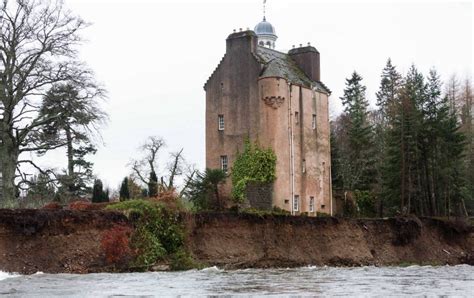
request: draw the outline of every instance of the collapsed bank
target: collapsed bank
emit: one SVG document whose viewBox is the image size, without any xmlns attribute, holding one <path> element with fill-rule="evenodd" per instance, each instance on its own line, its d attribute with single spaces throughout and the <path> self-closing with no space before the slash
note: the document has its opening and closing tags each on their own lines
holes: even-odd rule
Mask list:
<svg viewBox="0 0 474 298">
<path fill-rule="evenodd" d="M 180 213 L 179 219 L 184 229 L 184 247 L 196 264 L 229 268 L 264 267 L 289 267 L 311 265 L 345 266 L 418 264 L 437 265 L 466 263 L 472 265 L 474 258 L 474 230 L 472 226 L 428 218 L 348 219 L 328 217 L 320 218 L 230 213 L 214 213 L 186 214 Z M 40 271 L 52 273 L 79 273 L 125 271 L 133 271 L 137 268 L 128 266 L 131 256 L 126 256 L 111 263 L 107 260 L 102 244 L 105 233 L 117 226 L 126 227 L 133 231 L 133 220 L 119 212 L 95 210 L 20 210 L 0 209 L 0 271 L 16 272 L 28 274 Z M 147 270 L 167 268 L 165 260 L 161 266 L 152 266 Z"/>
</svg>

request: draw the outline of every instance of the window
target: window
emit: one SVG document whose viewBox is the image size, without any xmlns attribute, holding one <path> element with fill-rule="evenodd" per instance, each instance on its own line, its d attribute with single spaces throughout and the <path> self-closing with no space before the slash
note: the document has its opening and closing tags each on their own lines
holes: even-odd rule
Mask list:
<svg viewBox="0 0 474 298">
<path fill-rule="evenodd" d="M 324 209 L 325 207 L 325 205 L 323 203 L 321 206 L 321 209 Z"/>
<path fill-rule="evenodd" d="M 225 126 L 224 125 L 224 115 L 218 115 L 218 129 L 219 131 L 223 131 Z"/>
<path fill-rule="evenodd" d="M 299 124 L 299 112 L 295 112 L 295 123 L 298 124 Z"/>
<path fill-rule="evenodd" d="M 304 158 L 302 161 L 302 172 L 305 173 L 306 171 L 306 162 Z"/>
<path fill-rule="evenodd" d="M 293 210 L 294 212 L 298 212 L 299 210 L 299 195 L 295 195 L 293 199 Z"/>
<path fill-rule="evenodd" d="M 228 157 L 225 155 L 220 157 L 221 169 L 223 172 L 227 173 L 228 169 Z"/>
<path fill-rule="evenodd" d="M 314 212 L 314 197 L 311 196 L 310 198 L 309 205 L 309 212 Z"/>
<path fill-rule="evenodd" d="M 313 130 L 316 129 L 316 114 L 313 114 L 312 117 L 312 128 Z"/>
</svg>

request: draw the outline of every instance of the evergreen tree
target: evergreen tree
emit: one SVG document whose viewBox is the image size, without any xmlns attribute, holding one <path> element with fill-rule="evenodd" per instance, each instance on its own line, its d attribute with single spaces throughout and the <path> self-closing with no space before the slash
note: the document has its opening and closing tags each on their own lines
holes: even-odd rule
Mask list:
<svg viewBox="0 0 474 298">
<path fill-rule="evenodd" d="M 401 75 L 397 72 L 396 67 L 392 65 L 390 57 L 387 61 L 386 65 L 382 72 L 381 78 L 381 83 L 379 89 L 376 93 L 377 105 L 379 108 L 381 121 L 383 126 L 387 123 L 388 119 L 393 114 L 397 99 L 399 95 L 400 88 L 402 84 L 402 79 Z"/>
<path fill-rule="evenodd" d="M 350 79 L 346 79 L 346 87 L 344 90 L 344 95 L 341 99 L 345 109 L 345 113 L 348 118 L 344 129 L 347 134 L 347 147 L 341 150 L 342 160 L 340 167 L 345 168 L 341 170 L 348 174 L 342 178 L 345 190 L 368 190 L 373 180 L 373 166 L 374 162 L 373 155 L 373 134 L 372 127 L 368 120 L 368 102 L 365 96 L 366 87 L 361 84 L 362 77 L 354 71 Z"/>
<path fill-rule="evenodd" d="M 150 173 L 149 177 L 148 188 L 148 196 L 151 197 L 156 197 L 158 194 L 158 179 L 156 174 L 155 171 L 152 170 Z"/>
<path fill-rule="evenodd" d="M 122 182 L 119 193 L 120 201 L 122 201 L 129 200 L 130 198 L 129 184 L 129 180 L 128 177 L 125 177 Z"/>
<path fill-rule="evenodd" d="M 375 173 L 374 194 L 377 198 L 377 212 L 379 216 L 383 216 L 384 212 L 384 208 L 387 203 L 384 186 L 384 180 L 383 175 L 385 174 L 384 169 L 387 165 L 387 148 L 389 125 L 393 124 L 393 122 L 397 107 L 399 103 L 400 89 L 403 83 L 401 75 L 397 72 L 396 68 L 392 63 L 390 58 L 389 58 L 384 69 L 382 70 L 380 87 L 376 94 L 378 110 L 373 112 L 372 122 L 376 138 L 374 138 L 374 143 L 376 150 L 374 151 L 375 169 Z"/>
<path fill-rule="evenodd" d="M 92 169 L 93 163 L 86 161 L 85 156 L 96 154 L 96 148 L 92 144 L 93 132 L 97 132 L 100 125 L 104 122 L 107 117 L 106 113 L 101 110 L 97 102 L 97 96 L 102 96 L 102 92 L 99 88 L 96 92 L 92 93 L 85 87 L 72 83 L 66 84 L 55 84 L 44 96 L 40 112 L 41 117 L 50 118 L 54 119 L 45 125 L 35 136 L 34 141 L 43 144 L 48 144 L 49 147 L 65 146 L 67 158 L 67 170 L 61 177 L 60 181 L 62 185 L 62 189 L 61 193 L 68 197 L 80 197 L 91 192 L 88 186 L 92 181 Z"/>
<path fill-rule="evenodd" d="M 109 202 L 108 188 L 105 192 L 103 189 L 103 184 L 101 180 L 99 179 L 95 179 L 93 187 L 92 200 L 93 203 Z"/>
</svg>

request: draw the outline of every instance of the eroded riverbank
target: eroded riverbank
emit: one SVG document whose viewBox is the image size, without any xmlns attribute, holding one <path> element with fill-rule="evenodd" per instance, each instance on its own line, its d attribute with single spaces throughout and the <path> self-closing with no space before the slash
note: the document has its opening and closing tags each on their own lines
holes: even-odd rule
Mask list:
<svg viewBox="0 0 474 298">
<path fill-rule="evenodd" d="M 275 267 L 291 267 L 311 265 L 352 266 L 370 265 L 427 264 L 437 265 L 466 263 L 472 264 L 474 252 L 474 235 L 472 227 L 433 219 L 400 218 L 384 219 L 356 219 L 320 218 L 224 213 L 204 213 L 200 214 L 181 214 L 185 235 L 185 246 L 190 255 L 197 263 L 209 266 L 217 265 L 222 268 Z M 114 227 L 121 226 L 133 229 L 133 225 L 123 213 L 107 211 L 52 210 L 0 210 L 0 270 L 8 272 L 33 273 L 39 271 L 53 273 L 85 273 L 135 270 L 126 266 L 126 258 L 119 264 L 108 264 L 101 243 L 105 233 Z"/>
</svg>

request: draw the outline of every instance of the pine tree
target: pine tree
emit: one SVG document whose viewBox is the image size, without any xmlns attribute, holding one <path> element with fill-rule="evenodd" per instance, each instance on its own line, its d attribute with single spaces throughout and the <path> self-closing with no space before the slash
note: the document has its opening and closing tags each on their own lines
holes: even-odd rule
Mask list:
<svg viewBox="0 0 474 298">
<path fill-rule="evenodd" d="M 121 201 L 129 200 L 130 198 L 129 184 L 129 180 L 128 177 L 125 177 L 122 182 L 119 193 L 120 198 L 120 202 Z"/>
</svg>

